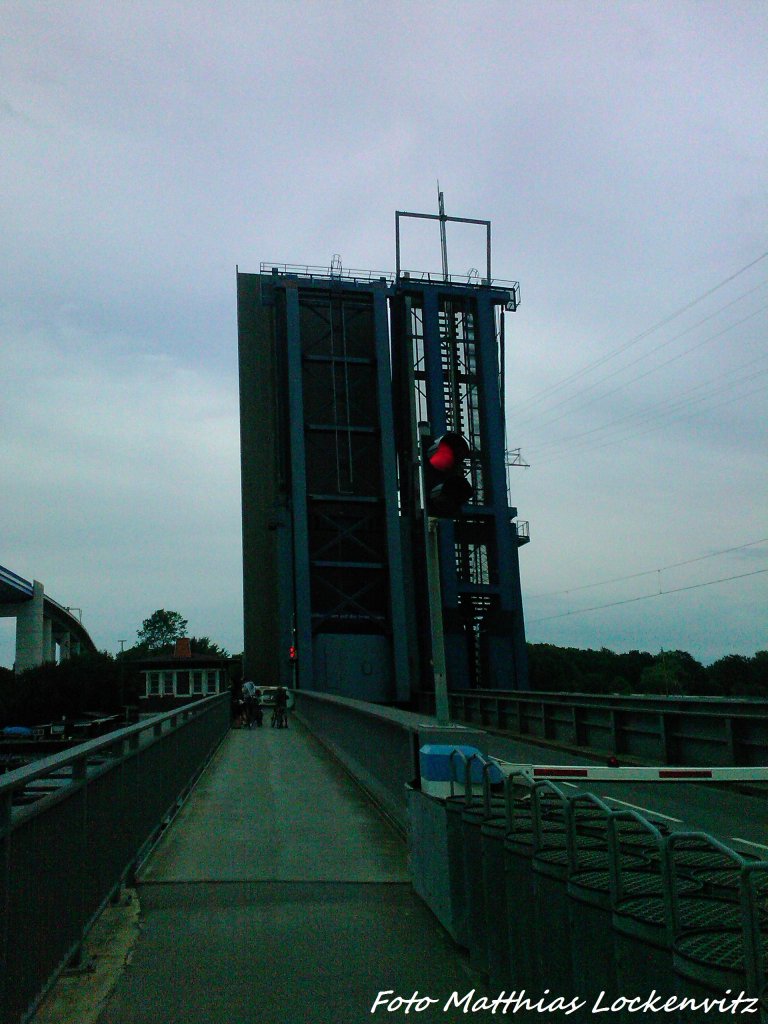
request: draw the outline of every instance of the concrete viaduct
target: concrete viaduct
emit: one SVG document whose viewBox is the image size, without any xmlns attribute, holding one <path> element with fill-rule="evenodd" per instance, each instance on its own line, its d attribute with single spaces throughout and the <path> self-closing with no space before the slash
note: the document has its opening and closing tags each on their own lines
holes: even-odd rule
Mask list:
<svg viewBox="0 0 768 1024">
<path fill-rule="evenodd" d="M 56 660 L 56 648 L 58 645 L 60 661 L 84 651 L 96 651 L 95 644 L 82 624 L 69 608 L 63 606 L 45 594 L 43 584 L 38 581 L 29 582 L 6 568 L 0 565 L 0 617 L 16 617 L 16 647 L 14 668 L 17 673 Z"/>
</svg>

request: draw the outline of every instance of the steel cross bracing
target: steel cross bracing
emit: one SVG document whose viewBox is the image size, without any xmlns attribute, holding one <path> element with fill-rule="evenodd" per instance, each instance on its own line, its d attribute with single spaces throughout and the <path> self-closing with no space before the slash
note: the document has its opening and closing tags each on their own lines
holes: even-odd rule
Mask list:
<svg viewBox="0 0 768 1024">
<path fill-rule="evenodd" d="M 370 294 L 362 295 L 301 291 L 300 298 L 303 394 L 307 465 L 307 502 L 309 526 L 309 565 L 312 582 L 312 627 L 313 633 L 352 622 L 367 623 L 378 633 L 386 619 L 380 578 L 386 567 L 378 473 L 372 470 L 378 463 L 379 427 L 376 407 L 370 397 L 377 362 L 371 347 L 372 309 Z"/>
<path fill-rule="evenodd" d="M 330 296 L 326 305 L 317 301 L 302 303 L 302 311 L 308 319 L 316 319 L 313 332 L 308 324 L 304 324 L 309 340 L 304 352 L 305 376 L 317 380 L 318 388 L 305 388 L 313 397 L 308 430 L 330 430 L 334 435 L 337 492 L 353 494 L 355 470 L 352 443 L 352 433 L 372 433 L 371 425 L 354 421 L 364 414 L 369 398 L 368 379 L 359 369 L 374 366 L 374 360 L 368 356 L 350 355 L 347 342 L 347 332 L 350 327 L 354 330 L 354 320 L 363 318 L 369 311 L 362 303 L 358 309 L 351 308 L 349 303 L 335 310 Z"/>
</svg>

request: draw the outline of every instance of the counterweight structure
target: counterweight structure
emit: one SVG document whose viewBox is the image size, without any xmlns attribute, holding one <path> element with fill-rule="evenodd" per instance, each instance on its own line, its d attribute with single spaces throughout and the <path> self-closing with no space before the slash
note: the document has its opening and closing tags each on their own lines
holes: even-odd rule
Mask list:
<svg viewBox="0 0 768 1024">
<path fill-rule="evenodd" d="M 440 567 L 448 688 L 528 688 L 518 558 L 519 533 L 507 497 L 500 349 L 502 310 L 517 308 L 518 285 L 402 273 L 394 275 L 342 271 L 337 262 L 325 269 L 262 265 L 260 274 L 238 274 L 245 637 L 245 672 L 255 679 L 386 703 L 408 703 L 432 687 L 430 638 L 418 478 L 418 422 L 428 420 L 433 436 L 451 430 L 464 435 L 471 447 L 472 500 L 459 520 L 440 522 Z"/>
</svg>

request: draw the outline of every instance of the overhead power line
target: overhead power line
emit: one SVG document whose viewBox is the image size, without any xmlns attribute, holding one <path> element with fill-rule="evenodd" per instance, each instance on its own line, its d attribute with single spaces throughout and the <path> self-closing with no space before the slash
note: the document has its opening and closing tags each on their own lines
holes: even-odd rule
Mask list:
<svg viewBox="0 0 768 1024">
<path fill-rule="evenodd" d="M 566 612 L 526 621 L 529 626 L 536 623 L 609 608 L 667 595 L 700 588 L 724 582 L 735 580 L 768 572 L 767 568 L 746 573 L 668 590 L 664 590 L 641 596 L 582 609 L 577 609 Z"/>
<path fill-rule="evenodd" d="M 584 438 L 610 430 L 615 427 L 622 427 L 634 420 L 640 420 L 646 426 L 650 419 L 664 418 L 674 413 L 685 410 L 740 385 L 752 383 L 758 378 L 768 373 L 768 368 L 757 370 L 729 381 L 728 376 L 766 360 L 765 354 L 755 359 L 732 369 L 730 372 L 700 383 L 680 392 L 674 400 L 666 399 L 638 409 L 633 412 L 615 418 L 607 422 L 575 434 L 571 434 L 565 439 L 561 437 L 531 445 L 527 451 L 538 456 L 549 449 L 557 450 L 564 447 L 572 448 L 574 443 Z M 693 393 L 709 387 L 709 390 L 693 398 Z"/>
<path fill-rule="evenodd" d="M 768 250 L 697 297 L 634 337 L 624 344 L 558 382 L 535 394 L 521 404 L 523 408 L 549 394 L 559 390 L 574 380 L 578 379 L 593 369 L 614 358 L 642 340 L 649 335 L 677 318 L 768 257 Z"/>
<path fill-rule="evenodd" d="M 624 372 L 639 363 L 647 363 L 650 356 L 674 343 L 711 320 L 741 299 L 766 286 L 767 281 L 758 286 L 677 334 L 670 339 L 661 343 L 630 362 L 620 367 L 584 388 L 560 400 L 542 412 L 530 414 L 516 424 L 516 430 L 540 416 L 546 417 L 557 409 L 588 393 L 601 384 Z M 587 399 L 579 404 L 539 423 L 539 427 L 549 425 L 589 405 L 602 400 L 629 385 L 654 373 L 673 362 L 687 355 L 731 330 L 752 319 L 768 307 L 763 305 L 742 319 L 728 325 L 716 333 L 698 342 L 666 361 L 653 366 L 644 372 L 621 383 L 609 390 Z"/>
<path fill-rule="evenodd" d="M 529 599 L 551 597 L 581 591 L 650 575 L 654 575 L 667 570 L 684 566 L 737 551 L 768 542 L 768 537 L 757 540 L 682 561 L 658 568 L 598 582 L 537 595 L 528 595 Z"/>
<path fill-rule="evenodd" d="M 679 420 L 687 415 L 687 410 L 670 417 L 663 416 L 661 421 L 649 426 L 645 429 L 633 431 L 595 445 L 584 444 L 584 442 L 577 442 L 577 446 L 553 453 L 547 453 L 547 457 L 540 461 L 536 460 L 536 465 L 541 466 L 575 453 L 582 454 L 587 451 L 595 451 L 607 447 L 626 442 L 663 428 Z M 766 390 L 767 384 L 748 392 L 736 395 L 710 406 L 707 411 L 711 412 L 716 409 L 737 401 L 743 401 Z"/>
</svg>

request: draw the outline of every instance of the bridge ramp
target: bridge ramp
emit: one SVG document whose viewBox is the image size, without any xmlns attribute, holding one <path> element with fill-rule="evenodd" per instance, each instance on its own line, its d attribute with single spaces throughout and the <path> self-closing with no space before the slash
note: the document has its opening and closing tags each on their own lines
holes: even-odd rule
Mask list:
<svg viewBox="0 0 768 1024">
<path fill-rule="evenodd" d="M 292 1024 L 298 1022 L 350 1024 L 387 1015 L 385 1007 L 371 1015 L 371 1007 L 381 989 L 410 998 L 415 991 L 439 1000 L 418 1016 L 421 1021 L 446 1021 L 443 1005 L 452 992 L 482 991 L 482 981 L 411 889 L 407 873 L 405 845 L 359 789 L 310 734 L 292 720 L 289 730 L 260 729 L 232 731 L 186 804 L 145 867 L 138 885 L 143 918 L 142 933 L 131 960 L 98 1024 Z"/>
</svg>

